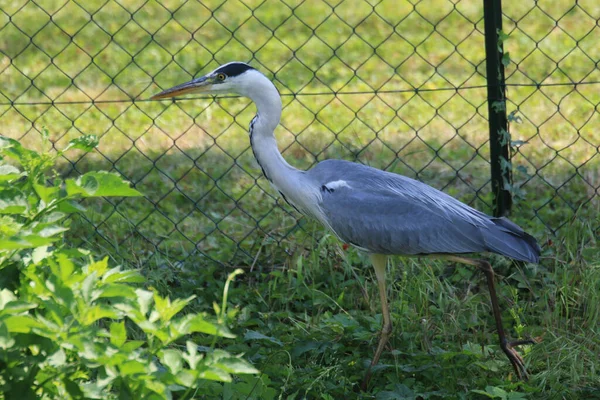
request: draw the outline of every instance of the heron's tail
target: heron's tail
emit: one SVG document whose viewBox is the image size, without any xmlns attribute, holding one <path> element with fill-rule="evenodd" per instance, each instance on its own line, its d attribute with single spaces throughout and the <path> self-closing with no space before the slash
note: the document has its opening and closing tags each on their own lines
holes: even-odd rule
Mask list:
<svg viewBox="0 0 600 400">
<path fill-rule="evenodd" d="M 521 261 L 533 263 L 538 263 L 541 251 L 541 249 L 534 237 L 525 232 L 517 225 L 505 218 L 492 218 L 491 220 L 497 229 L 486 230 L 484 234 L 484 240 L 490 251 L 496 253 Z"/>
</svg>

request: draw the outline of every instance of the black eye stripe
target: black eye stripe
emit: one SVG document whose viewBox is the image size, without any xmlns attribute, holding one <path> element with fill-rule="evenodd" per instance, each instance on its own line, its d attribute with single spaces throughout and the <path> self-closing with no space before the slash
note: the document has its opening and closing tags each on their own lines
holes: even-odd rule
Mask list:
<svg viewBox="0 0 600 400">
<path fill-rule="evenodd" d="M 218 74 L 222 74 L 228 77 L 234 77 L 243 73 L 253 68 L 246 64 L 238 62 L 234 62 L 226 65 L 222 67 L 215 71 Z"/>
</svg>

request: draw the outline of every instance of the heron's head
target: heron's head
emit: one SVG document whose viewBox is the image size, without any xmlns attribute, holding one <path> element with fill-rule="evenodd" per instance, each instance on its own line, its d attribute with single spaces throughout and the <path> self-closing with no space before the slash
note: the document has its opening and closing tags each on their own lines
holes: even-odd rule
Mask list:
<svg viewBox="0 0 600 400">
<path fill-rule="evenodd" d="M 246 97 L 246 89 L 249 83 L 263 75 L 249 65 L 242 62 L 231 62 L 221 66 L 206 75 L 201 77 L 165 90 L 151 97 L 151 99 L 161 99 L 170 98 L 186 94 L 196 93 L 219 94 L 238 94 Z"/>
</svg>

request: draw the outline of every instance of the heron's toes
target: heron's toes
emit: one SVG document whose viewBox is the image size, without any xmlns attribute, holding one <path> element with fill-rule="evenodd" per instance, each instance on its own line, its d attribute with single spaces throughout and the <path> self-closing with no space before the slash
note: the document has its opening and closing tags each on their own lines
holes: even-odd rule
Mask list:
<svg viewBox="0 0 600 400">
<path fill-rule="evenodd" d="M 542 337 L 531 338 L 530 336 L 530 338 L 517 340 L 509 342 L 508 345 L 510 347 L 514 347 L 527 344 L 532 345 L 540 343 L 542 341 Z"/>
<path fill-rule="evenodd" d="M 503 348 L 503 350 L 509 359 L 516 373 L 518 378 L 522 380 L 528 380 L 529 376 L 524 364 L 524 361 L 521 355 L 514 348 L 507 344 L 506 348 Z"/>
<path fill-rule="evenodd" d="M 515 348 L 517 346 L 527 344 L 535 344 L 540 342 L 542 338 L 528 338 L 530 339 L 519 340 L 503 343 L 501 346 L 502 349 L 507 356 L 513 367 L 519 379 L 526 380 L 530 377 L 525 367 L 524 361 L 522 357 Z"/>
</svg>

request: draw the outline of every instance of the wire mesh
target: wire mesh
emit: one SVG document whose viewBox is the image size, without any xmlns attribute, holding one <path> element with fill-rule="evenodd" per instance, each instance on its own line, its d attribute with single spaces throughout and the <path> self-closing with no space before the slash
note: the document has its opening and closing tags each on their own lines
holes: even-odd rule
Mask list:
<svg viewBox="0 0 600 400">
<path fill-rule="evenodd" d="M 600 37 L 600 4 L 589 1 L 551 3 L 537 2 L 516 2 L 504 7 L 505 30 L 509 37 L 511 64 L 507 67 L 508 107 L 517 113 L 518 118 L 512 126 L 512 133 L 521 139 L 515 145 L 516 150 L 512 158 L 517 197 L 526 200 L 521 202 L 519 209 L 554 233 L 568 223 L 575 214 L 591 223 L 598 230 L 600 171 L 599 147 L 600 143 L 598 105 L 600 101 L 598 63 L 600 59 L 600 49 L 595 45 Z"/>
<path fill-rule="evenodd" d="M 150 95 L 232 60 L 248 61 L 272 78 L 283 96 L 283 120 L 276 133 L 283 155 L 297 168 L 308 168 L 319 160 L 335 157 L 357 161 L 420 179 L 489 213 L 491 209 L 483 17 L 482 2 L 439 0 L 413 1 L 340 1 L 256 0 L 212 1 L 22 0 L 0 4 L 0 133 L 39 147 L 39 131 L 46 126 L 57 149 L 79 134 L 97 134 L 102 140 L 95 153 L 65 157 L 62 173 L 80 173 L 93 168 L 118 171 L 146 195 L 143 199 L 106 199 L 94 204 L 75 226 L 74 238 L 93 241 L 134 261 L 145 262 L 156 255 L 172 261 L 209 260 L 227 264 L 255 262 L 263 246 L 276 243 L 268 254 L 274 258 L 310 227 L 271 192 L 252 156 L 246 130 L 255 108 L 244 98 L 192 98 L 169 102 L 149 102 Z M 514 212 L 532 232 L 557 231 L 576 215 L 589 219 L 598 213 L 599 164 L 598 77 L 600 5 L 593 1 L 560 1 L 556 2 L 504 1 L 505 47 L 512 61 L 507 68 L 507 110 L 511 112 L 512 168 L 515 180 L 510 187 L 516 200 Z"/>
</svg>

